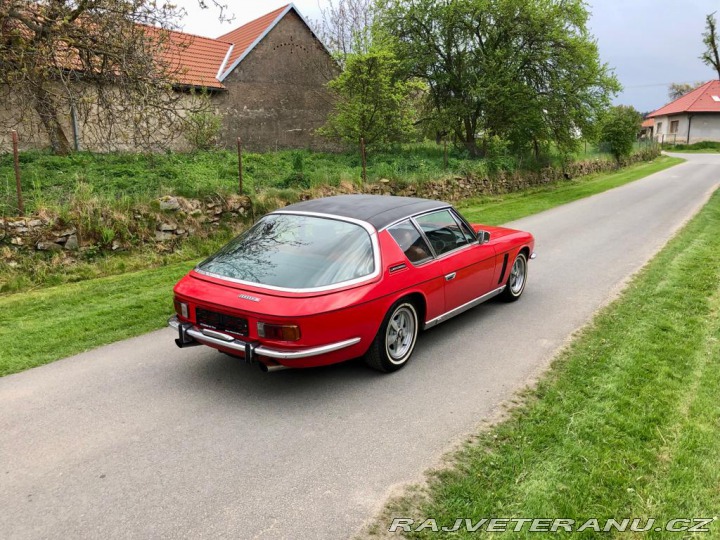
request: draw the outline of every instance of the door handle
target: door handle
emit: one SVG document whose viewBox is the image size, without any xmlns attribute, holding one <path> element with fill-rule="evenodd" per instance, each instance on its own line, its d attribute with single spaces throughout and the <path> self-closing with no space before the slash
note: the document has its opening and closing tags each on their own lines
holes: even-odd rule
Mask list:
<svg viewBox="0 0 720 540">
<path fill-rule="evenodd" d="M 456 276 L 456 272 L 452 272 L 452 273 L 446 275 L 445 277 L 446 281 L 450 281 L 454 279 Z"/>
</svg>

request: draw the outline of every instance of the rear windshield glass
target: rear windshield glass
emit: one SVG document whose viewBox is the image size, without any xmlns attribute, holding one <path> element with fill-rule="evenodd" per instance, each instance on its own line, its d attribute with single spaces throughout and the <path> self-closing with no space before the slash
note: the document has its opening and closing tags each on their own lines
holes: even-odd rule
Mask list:
<svg viewBox="0 0 720 540">
<path fill-rule="evenodd" d="M 361 226 L 348 222 L 324 218 L 284 214 L 273 214 L 263 218 L 250 229 L 229 243 L 216 254 L 199 265 L 200 270 L 221 276 L 264 285 L 287 288 L 302 289 L 328 286 L 363 277 L 373 273 L 375 268 L 370 234 Z"/>
</svg>

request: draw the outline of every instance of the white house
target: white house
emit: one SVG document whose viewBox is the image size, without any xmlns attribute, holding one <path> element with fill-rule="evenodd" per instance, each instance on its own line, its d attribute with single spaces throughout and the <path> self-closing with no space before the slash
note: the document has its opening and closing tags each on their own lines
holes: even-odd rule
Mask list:
<svg viewBox="0 0 720 540">
<path fill-rule="evenodd" d="M 652 132 L 656 141 L 674 144 L 690 144 L 702 141 L 720 141 L 720 80 L 713 80 L 672 102 L 649 114 L 647 118 L 653 120 L 654 124 Z"/>
</svg>

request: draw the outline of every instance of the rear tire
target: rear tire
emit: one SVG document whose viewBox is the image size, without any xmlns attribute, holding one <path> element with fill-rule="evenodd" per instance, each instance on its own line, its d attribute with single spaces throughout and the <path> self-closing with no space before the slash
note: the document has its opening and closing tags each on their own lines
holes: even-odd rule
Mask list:
<svg viewBox="0 0 720 540">
<path fill-rule="evenodd" d="M 414 304 L 406 299 L 401 299 L 390 308 L 375 338 L 363 359 L 368 366 L 376 370 L 387 373 L 399 370 L 409 361 L 414 349 L 419 331 L 419 324 L 417 310 Z"/>
<path fill-rule="evenodd" d="M 520 252 L 516 257 L 511 268 L 505 288 L 500 297 L 502 301 L 511 302 L 517 301 L 521 296 L 527 283 L 528 271 L 527 257 L 524 252 Z"/>
</svg>

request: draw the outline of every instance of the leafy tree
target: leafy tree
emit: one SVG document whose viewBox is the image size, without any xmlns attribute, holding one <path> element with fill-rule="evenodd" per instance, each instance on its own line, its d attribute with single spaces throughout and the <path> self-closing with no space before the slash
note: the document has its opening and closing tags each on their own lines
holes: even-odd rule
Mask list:
<svg viewBox="0 0 720 540">
<path fill-rule="evenodd" d="M 719 40 L 717 32 L 717 22 L 715 16 L 715 12 L 714 12 L 706 16 L 706 31 L 702 34 L 703 38 L 703 43 L 706 49 L 700 58 L 701 58 L 703 62 L 714 69 L 720 80 L 720 65 Z"/>
<path fill-rule="evenodd" d="M 358 144 L 363 137 L 367 145 L 375 145 L 404 140 L 413 130 L 413 110 L 410 104 L 410 97 L 420 89 L 418 83 L 408 79 L 401 63 L 390 50 L 374 45 L 368 52 L 348 54 L 344 71 L 334 80 L 329 83 L 329 87 L 336 95 L 335 109 L 319 132 L 324 135 L 337 138 L 352 144 Z"/>
<path fill-rule="evenodd" d="M 411 75 L 427 82 L 429 103 L 435 112 L 435 122 L 442 124 L 462 142 L 473 157 L 483 153 L 477 139 L 488 141 L 493 135 L 509 140 L 517 150 L 534 146 L 536 154 L 542 145 L 554 144 L 563 151 L 575 148 L 579 134 L 591 128 L 600 112 L 609 105 L 610 96 L 619 90 L 619 84 L 606 65 L 600 62 L 597 46 L 587 30 L 588 13 L 583 0 L 380 0 L 379 22 L 386 33 L 395 37 L 398 57 L 407 58 Z"/>
<path fill-rule="evenodd" d="M 668 90 L 668 97 L 673 101 L 687 94 L 701 86 L 706 83 L 699 81 L 701 82 L 689 83 L 670 83 Z"/>
<path fill-rule="evenodd" d="M 121 125 L 128 128 L 134 144 L 151 146 L 174 131 L 171 127 L 182 120 L 180 107 L 184 97 L 173 89 L 177 67 L 170 50 L 184 45 L 171 42 L 170 34 L 163 29 L 171 28 L 182 12 L 170 4 L 159 5 L 155 0 L 4 0 L 0 5 L 0 97 L 11 110 L 20 112 L 9 120 L 15 125 L 35 115 L 46 132 L 55 153 L 66 154 L 71 150 L 66 131 L 71 109 L 78 118 L 91 119 L 98 137 L 112 140 Z"/>
<path fill-rule="evenodd" d="M 641 126 L 642 118 L 639 112 L 630 106 L 613 106 L 605 115 L 602 120 L 601 134 L 601 140 L 608 145 L 610 152 L 618 163 L 631 154 Z"/>
</svg>

